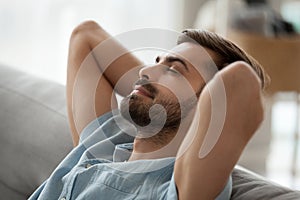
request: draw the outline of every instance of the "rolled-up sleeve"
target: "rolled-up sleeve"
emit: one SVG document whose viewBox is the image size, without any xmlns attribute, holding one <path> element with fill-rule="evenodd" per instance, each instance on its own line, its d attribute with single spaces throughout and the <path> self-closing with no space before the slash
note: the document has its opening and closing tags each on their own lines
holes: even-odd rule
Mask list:
<svg viewBox="0 0 300 200">
<path fill-rule="evenodd" d="M 161 196 L 160 200 L 178 200 L 178 193 L 176 185 L 174 178 L 174 174 L 173 173 L 171 180 L 160 187 L 161 191 L 162 196 Z M 229 200 L 231 195 L 232 187 L 232 180 L 231 175 L 228 180 L 226 185 L 220 194 L 219 194 L 215 200 Z"/>
</svg>

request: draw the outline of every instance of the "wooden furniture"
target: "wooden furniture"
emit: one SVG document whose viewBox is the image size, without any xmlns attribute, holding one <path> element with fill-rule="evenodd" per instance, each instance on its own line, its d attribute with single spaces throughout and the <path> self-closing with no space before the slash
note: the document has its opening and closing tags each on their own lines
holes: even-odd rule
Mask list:
<svg viewBox="0 0 300 200">
<path fill-rule="evenodd" d="M 271 38 L 257 35 L 253 34 L 245 33 L 232 30 L 227 34 L 227 38 L 234 42 L 251 55 L 261 63 L 264 67 L 271 78 L 271 83 L 266 91 L 271 94 L 280 91 L 291 91 L 300 92 L 300 36 L 297 36 L 289 38 Z"/>
</svg>

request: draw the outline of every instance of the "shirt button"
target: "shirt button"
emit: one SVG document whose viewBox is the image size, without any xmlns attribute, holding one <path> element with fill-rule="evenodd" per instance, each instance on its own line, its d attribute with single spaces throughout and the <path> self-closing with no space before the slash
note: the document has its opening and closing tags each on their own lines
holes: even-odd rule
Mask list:
<svg viewBox="0 0 300 200">
<path fill-rule="evenodd" d="M 85 168 L 90 168 L 92 165 L 93 164 L 87 163 L 85 166 Z"/>
</svg>

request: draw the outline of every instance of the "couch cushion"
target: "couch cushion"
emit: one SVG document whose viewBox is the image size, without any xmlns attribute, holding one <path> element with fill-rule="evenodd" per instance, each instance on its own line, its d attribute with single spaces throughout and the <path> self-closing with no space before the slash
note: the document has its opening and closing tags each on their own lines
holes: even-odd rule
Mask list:
<svg viewBox="0 0 300 200">
<path fill-rule="evenodd" d="M 239 200 L 296 200 L 300 200 L 300 191 L 295 191 L 272 182 L 244 168 L 237 166 L 234 170 L 232 175 L 233 181 L 232 199 Z"/>
<path fill-rule="evenodd" d="M 58 163 L 72 148 L 72 142 L 67 121 L 65 101 L 65 86 L 41 79 L 13 69 L 0 65 L 0 156 L 1 160 L 0 171 L 0 192 L 2 197 L 12 197 L 8 199 L 26 199 L 34 190 L 37 187 L 48 177 Z"/>
</svg>

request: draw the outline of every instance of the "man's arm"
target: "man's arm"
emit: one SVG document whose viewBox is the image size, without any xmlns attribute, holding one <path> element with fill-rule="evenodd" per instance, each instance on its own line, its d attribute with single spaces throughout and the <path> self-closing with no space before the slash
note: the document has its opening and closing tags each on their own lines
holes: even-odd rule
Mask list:
<svg viewBox="0 0 300 200">
<path fill-rule="evenodd" d="M 120 78 L 130 71 L 130 75 L 126 77 L 126 83 L 121 83 L 122 87 L 117 87 L 117 92 L 122 95 L 126 95 L 131 91 L 133 82 L 137 80 L 138 76 L 138 67 L 143 63 L 130 53 L 125 53 L 115 59 L 107 66 L 103 66 L 99 65 L 102 59 L 106 59 L 106 51 L 100 52 L 93 52 L 94 49 L 104 41 L 112 37 L 96 23 L 92 21 L 86 21 L 74 29 L 70 41 L 68 61 L 66 90 L 67 94 L 67 106 L 69 122 L 72 134 L 74 145 L 78 145 L 79 135 L 85 126 L 97 117 L 113 109 L 117 108 L 117 102 L 114 93 L 114 88 Z M 117 42 L 112 39 L 106 42 L 106 48 L 113 48 L 114 52 L 118 51 L 123 53 L 127 51 Z"/>
<path fill-rule="evenodd" d="M 199 99 L 198 105 L 194 120 L 180 148 L 175 165 L 174 174 L 178 192 L 179 199 L 215 199 L 224 187 L 232 170 L 239 158 L 245 146 L 260 124 L 263 119 L 263 110 L 261 100 L 260 81 L 252 69 L 244 63 L 240 62 L 236 62 L 227 67 L 216 75 L 203 91 Z M 223 92 L 219 84 L 223 81 L 226 94 L 223 98 L 217 95 Z M 220 116 L 223 109 L 222 103 L 226 106 L 223 124 Z M 215 127 L 221 124 L 220 134 L 216 133 L 217 129 L 213 128 L 209 129 L 210 124 Z M 214 109 L 212 106 L 214 101 L 219 103 Z M 217 118 L 218 124 L 212 124 Z M 216 97 L 220 97 L 217 99 L 212 99 Z"/>
</svg>

